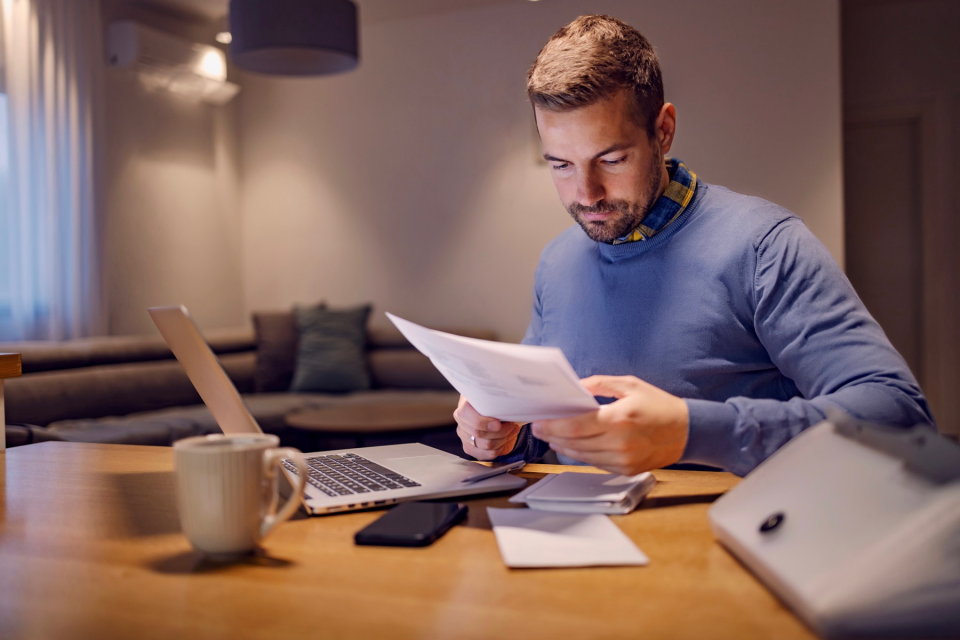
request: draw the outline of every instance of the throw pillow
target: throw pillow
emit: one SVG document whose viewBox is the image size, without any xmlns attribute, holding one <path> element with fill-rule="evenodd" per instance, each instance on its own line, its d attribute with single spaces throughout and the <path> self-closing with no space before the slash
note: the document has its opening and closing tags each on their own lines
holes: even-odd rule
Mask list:
<svg viewBox="0 0 960 640">
<path fill-rule="evenodd" d="M 299 332 L 293 310 L 281 311 L 255 312 L 253 316 L 257 347 L 257 357 L 254 378 L 255 391 L 259 393 L 268 392 L 287 392 L 290 388 L 296 366 Z M 322 302 L 319 307 L 324 307 Z"/>
<path fill-rule="evenodd" d="M 370 304 L 351 309 L 336 310 L 325 308 L 295 308 L 295 314 L 300 337 L 295 371 L 290 390 L 297 392 L 348 392 L 369 389 L 371 382 L 365 358 L 366 326 L 371 310 Z"/>
</svg>

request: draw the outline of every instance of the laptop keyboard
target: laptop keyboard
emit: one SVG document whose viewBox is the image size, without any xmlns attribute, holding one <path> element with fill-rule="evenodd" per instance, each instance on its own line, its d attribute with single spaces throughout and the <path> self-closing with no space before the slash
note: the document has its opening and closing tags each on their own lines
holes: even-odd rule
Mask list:
<svg viewBox="0 0 960 640">
<path fill-rule="evenodd" d="M 421 486 L 420 484 L 404 476 L 354 453 L 308 457 L 305 459 L 307 466 L 307 482 L 329 496 L 357 494 Z M 296 474 L 296 466 L 288 460 L 283 460 L 284 467 Z"/>
</svg>

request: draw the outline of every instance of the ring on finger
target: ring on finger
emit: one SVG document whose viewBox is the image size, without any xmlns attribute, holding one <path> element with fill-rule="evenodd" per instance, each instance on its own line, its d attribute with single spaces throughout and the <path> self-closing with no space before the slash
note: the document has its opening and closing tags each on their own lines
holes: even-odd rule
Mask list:
<svg viewBox="0 0 960 640">
<path fill-rule="evenodd" d="M 472 446 L 476 448 L 476 437 L 475 435 L 471 435 L 470 438 Z"/>
</svg>

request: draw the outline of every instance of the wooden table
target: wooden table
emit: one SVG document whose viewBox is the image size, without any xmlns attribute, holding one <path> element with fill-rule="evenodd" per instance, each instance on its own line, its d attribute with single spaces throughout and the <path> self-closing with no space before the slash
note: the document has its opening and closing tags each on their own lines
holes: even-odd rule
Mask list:
<svg viewBox="0 0 960 640">
<path fill-rule="evenodd" d="M 470 518 L 430 547 L 419 549 L 356 547 L 351 535 L 380 515 L 372 512 L 299 519 L 281 526 L 265 543 L 265 553 L 240 563 L 222 565 L 201 559 L 179 532 L 174 497 L 171 448 L 49 442 L 11 449 L 0 460 L 3 469 L 2 526 L 0 533 L 0 637 L 5 638 L 479 638 L 809 638 L 813 635 L 710 536 L 706 515 L 708 504 L 738 481 L 727 473 L 657 471 L 658 485 L 639 511 L 612 519 L 652 560 L 648 567 L 512 570 L 503 565 L 484 510 L 487 505 L 508 506 L 503 496 L 470 500 Z M 563 467 L 529 466 L 533 472 L 558 471 Z"/>
<path fill-rule="evenodd" d="M 21 354 L 17 353 L 0 353 L 0 451 L 4 451 L 6 447 L 5 422 L 4 387 L 4 378 L 19 377 L 22 372 Z"/>
</svg>

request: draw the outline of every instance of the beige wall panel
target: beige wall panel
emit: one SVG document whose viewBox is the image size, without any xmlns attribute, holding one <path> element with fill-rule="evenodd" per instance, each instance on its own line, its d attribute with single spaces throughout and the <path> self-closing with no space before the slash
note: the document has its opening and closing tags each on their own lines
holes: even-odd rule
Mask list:
<svg viewBox="0 0 960 640">
<path fill-rule="evenodd" d="M 169 92 L 145 90 L 134 72 L 107 67 L 104 71 L 105 96 L 103 125 L 102 216 L 105 295 L 110 334 L 152 333 L 156 330 L 146 311 L 149 306 L 185 303 L 203 328 L 232 327 L 248 323 L 243 304 L 238 128 L 235 102 L 221 108 L 189 100 Z M 192 41 L 211 41 L 212 27 L 110 0 L 102 3 L 105 24 L 116 19 L 135 19 Z"/>
<path fill-rule="evenodd" d="M 105 287 L 109 312 L 109 329 L 112 334 L 150 333 L 156 331 L 145 309 L 150 306 L 185 303 L 204 328 L 237 326 L 246 322 L 243 308 L 241 242 L 235 136 L 230 108 L 191 103 L 169 93 L 147 93 L 130 73 L 108 70 L 108 138 L 111 142 L 108 155 L 104 218 Z"/>
</svg>

